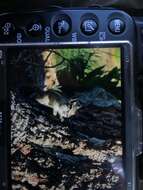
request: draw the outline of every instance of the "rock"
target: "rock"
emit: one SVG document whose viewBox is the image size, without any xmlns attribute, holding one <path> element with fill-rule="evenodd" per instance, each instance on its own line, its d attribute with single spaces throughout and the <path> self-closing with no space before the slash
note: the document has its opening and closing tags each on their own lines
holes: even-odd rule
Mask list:
<svg viewBox="0 0 143 190">
<path fill-rule="evenodd" d="M 113 107 L 111 106 L 119 108 L 121 107 L 120 104 L 116 98 L 104 89 L 99 87 L 95 87 L 97 88 L 94 88 L 90 91 L 80 93 L 76 95 L 77 100 L 83 105 L 85 106 L 92 105 L 105 108 L 106 107 Z"/>
</svg>

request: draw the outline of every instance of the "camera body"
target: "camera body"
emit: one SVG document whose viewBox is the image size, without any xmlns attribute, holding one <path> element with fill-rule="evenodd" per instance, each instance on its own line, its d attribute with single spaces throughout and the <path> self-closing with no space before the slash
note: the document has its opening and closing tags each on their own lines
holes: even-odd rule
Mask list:
<svg viewBox="0 0 143 190">
<path fill-rule="evenodd" d="M 72 9 L 62 8 L 52 8 L 48 10 L 19 13 L 6 13 L 0 15 L 0 78 L 1 76 L 0 85 L 0 125 L 1 135 L 0 137 L 1 141 L 0 148 L 1 152 L 0 165 L 2 169 L 0 172 L 0 189 L 7 189 L 9 171 L 5 168 L 10 168 L 8 161 L 9 155 L 7 148 L 9 145 L 8 139 L 10 138 L 10 131 L 7 127 L 8 123 L 8 116 L 7 111 L 9 107 L 7 100 L 7 62 L 6 64 L 7 56 L 7 49 L 11 48 L 43 48 L 45 47 L 50 49 L 55 48 L 90 48 L 94 47 L 99 48 L 111 48 L 115 47 L 121 49 L 121 60 L 123 80 L 124 102 L 123 100 L 125 119 L 125 131 L 124 142 L 125 140 L 124 153 L 125 157 L 124 159 L 126 182 L 125 189 L 130 190 L 138 189 L 137 181 L 138 177 L 138 166 L 137 162 L 138 156 L 142 154 L 142 102 L 141 98 L 142 94 L 142 90 L 140 90 L 142 84 L 143 60 L 143 17 L 132 17 L 122 11 L 110 8 L 94 8 L 76 8 Z"/>
</svg>

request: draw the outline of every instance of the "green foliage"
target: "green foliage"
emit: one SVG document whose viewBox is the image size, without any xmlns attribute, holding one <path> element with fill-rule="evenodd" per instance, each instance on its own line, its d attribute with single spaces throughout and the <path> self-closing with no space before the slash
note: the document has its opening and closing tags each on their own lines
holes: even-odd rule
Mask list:
<svg viewBox="0 0 143 190">
<path fill-rule="evenodd" d="M 101 66 L 96 69 L 88 74 L 86 78 L 83 79 L 83 85 L 84 85 L 89 88 L 90 88 L 96 85 L 96 86 L 101 87 L 105 89 L 115 96 L 116 98 L 121 99 L 121 88 L 120 84 L 121 78 L 120 69 L 119 69 L 116 67 L 114 67 L 111 71 L 107 72 L 105 72 L 104 67 L 105 66 Z"/>
<path fill-rule="evenodd" d="M 82 90 L 83 89 L 88 89 L 92 88 L 96 86 L 101 87 L 107 90 L 120 100 L 121 98 L 121 75 L 120 70 L 116 66 L 111 70 L 107 72 L 105 69 L 105 65 L 101 65 L 98 58 L 100 57 L 99 52 L 97 53 L 95 49 L 91 48 L 93 49 L 64 49 L 58 50 L 58 55 L 55 55 L 56 61 L 57 62 L 63 61 L 62 62 L 62 64 L 58 66 L 57 70 L 60 72 L 68 72 L 72 77 L 73 81 L 77 81 L 80 85 Z"/>
</svg>

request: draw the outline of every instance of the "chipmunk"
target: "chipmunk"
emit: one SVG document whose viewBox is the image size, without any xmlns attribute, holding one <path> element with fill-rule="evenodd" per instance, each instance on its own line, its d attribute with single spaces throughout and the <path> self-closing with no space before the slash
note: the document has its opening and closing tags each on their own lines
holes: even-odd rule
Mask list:
<svg viewBox="0 0 143 190">
<path fill-rule="evenodd" d="M 67 98 L 63 96 L 58 92 L 54 90 L 50 89 L 48 90 L 41 95 L 37 97 L 36 96 L 36 101 L 43 105 L 47 106 L 53 109 L 53 115 L 55 116 L 59 115 L 61 121 L 64 121 L 64 118 L 68 118 L 74 115 L 75 115 L 76 111 L 80 108 L 80 105 L 75 101 L 76 102 L 72 102 Z"/>
</svg>

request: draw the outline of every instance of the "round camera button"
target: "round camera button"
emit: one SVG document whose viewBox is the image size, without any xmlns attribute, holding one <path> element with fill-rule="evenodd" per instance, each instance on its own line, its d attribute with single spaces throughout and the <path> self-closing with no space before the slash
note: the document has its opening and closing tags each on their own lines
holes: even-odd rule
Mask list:
<svg viewBox="0 0 143 190">
<path fill-rule="evenodd" d="M 109 29 L 112 34 L 120 34 L 124 32 L 125 28 L 125 22 L 120 19 L 114 19 L 110 21 L 109 25 Z"/>
<path fill-rule="evenodd" d="M 71 29 L 71 25 L 69 21 L 65 19 L 59 19 L 54 23 L 53 27 L 54 33 L 59 36 L 64 36 L 69 33 Z"/>
<path fill-rule="evenodd" d="M 97 22 L 93 19 L 86 19 L 88 20 L 84 20 L 81 25 L 81 30 L 83 34 L 87 35 L 91 35 L 95 34 L 98 28 Z"/>
</svg>

